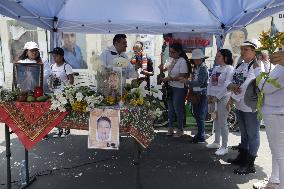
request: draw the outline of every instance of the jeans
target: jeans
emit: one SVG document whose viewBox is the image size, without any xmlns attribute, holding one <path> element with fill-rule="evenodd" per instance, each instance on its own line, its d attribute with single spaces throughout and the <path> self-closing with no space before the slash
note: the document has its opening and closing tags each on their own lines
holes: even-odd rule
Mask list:
<svg viewBox="0 0 284 189">
<path fill-rule="evenodd" d="M 197 104 L 193 105 L 193 113 L 197 124 L 198 130 L 198 132 L 196 136 L 198 139 L 203 140 L 205 139 L 205 121 L 207 113 L 207 95 L 200 95 L 200 102 Z"/>
<path fill-rule="evenodd" d="M 274 183 L 279 183 L 280 181 L 280 189 L 284 189 L 284 137 L 284 129 L 283 125 L 284 119 L 284 115 L 272 115 L 264 114 L 263 117 L 264 122 L 266 127 L 266 131 L 269 144 L 271 150 L 272 158 L 272 172 L 270 177 L 270 181 Z"/>
<path fill-rule="evenodd" d="M 260 145 L 260 135 L 259 137 L 260 124 L 259 120 L 257 118 L 257 112 L 245 112 L 238 110 L 236 110 L 236 114 L 239 128 L 240 128 L 241 136 L 241 141 L 240 148 L 244 149 L 248 151 L 250 155 L 256 156 Z"/>
<path fill-rule="evenodd" d="M 178 129 L 183 130 L 184 124 L 184 113 L 185 99 L 187 92 L 187 88 L 180 88 L 172 87 L 172 98 L 168 100 L 167 101 L 168 109 L 169 127 L 173 127 L 173 122 L 176 114 L 176 116 L 178 125 Z"/>
<path fill-rule="evenodd" d="M 215 133 L 215 139 L 214 143 L 216 143 L 220 144 L 220 137 L 222 137 L 222 145 L 220 145 L 224 148 L 227 148 L 228 138 L 229 131 L 228 126 L 227 120 L 229 113 L 226 107 L 227 103 L 229 99 L 229 96 L 224 96 L 224 97 L 220 99 L 217 103 L 217 117 L 214 121 Z"/>
</svg>

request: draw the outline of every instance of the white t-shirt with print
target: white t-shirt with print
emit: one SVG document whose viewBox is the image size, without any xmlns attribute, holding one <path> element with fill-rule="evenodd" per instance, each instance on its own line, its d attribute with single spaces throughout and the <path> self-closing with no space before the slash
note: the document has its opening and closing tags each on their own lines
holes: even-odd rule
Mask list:
<svg viewBox="0 0 284 189">
<path fill-rule="evenodd" d="M 207 94 L 213 96 L 218 97 L 216 98 L 220 99 L 225 96 L 230 95 L 230 93 L 231 92 L 227 91 L 227 86 L 230 79 L 231 78 L 232 78 L 234 71 L 234 67 L 230 65 L 225 65 L 223 66 L 218 66 L 214 67 L 214 68 L 211 75 L 207 89 Z"/>
<path fill-rule="evenodd" d="M 244 61 L 239 67 L 234 69 L 234 75 L 233 73 L 232 83 L 240 85 L 241 92 L 240 94 L 236 94 L 232 93 L 231 97 L 236 101 L 236 109 L 237 109 L 244 112 L 253 112 L 252 109 L 245 104 L 244 99 L 245 92 L 249 84 L 252 80 L 256 78 L 255 72 L 256 72 L 252 65 L 250 66 L 250 70 L 249 68 L 249 64 L 252 62 L 248 63 L 244 63 Z"/>
<path fill-rule="evenodd" d="M 72 68 L 69 64 L 65 63 L 59 66 L 56 64 L 51 65 L 51 74 L 50 74 L 52 81 L 52 90 L 53 92 L 62 91 L 64 88 L 64 86 L 69 84 L 68 75 L 73 74 L 73 72 Z"/>
<path fill-rule="evenodd" d="M 188 73 L 188 69 L 186 60 L 184 58 L 180 57 L 180 58 L 176 60 L 172 58 L 171 57 L 169 61 L 166 65 L 166 66 L 168 69 L 168 75 L 171 77 L 176 77 L 180 74 Z M 169 84 L 170 86 L 178 88 L 184 88 L 184 82 L 176 81 L 170 81 Z"/>
</svg>

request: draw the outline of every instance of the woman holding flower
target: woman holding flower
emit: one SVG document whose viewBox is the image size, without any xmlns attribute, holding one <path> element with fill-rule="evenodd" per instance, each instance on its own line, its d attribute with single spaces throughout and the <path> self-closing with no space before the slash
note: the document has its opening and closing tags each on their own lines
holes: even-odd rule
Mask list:
<svg viewBox="0 0 284 189">
<path fill-rule="evenodd" d="M 266 126 L 266 131 L 269 144 L 271 150 L 272 158 L 272 172 L 269 181 L 265 182 L 265 188 L 277 188 L 284 189 L 284 129 L 283 125 L 284 119 L 284 61 L 284 52 L 274 53 L 271 57 L 271 63 L 277 66 L 270 72 L 269 77 L 271 79 L 276 79 L 276 82 L 281 86 L 276 86 L 270 83 L 264 81 L 264 79 L 261 80 L 258 87 L 261 89 L 263 85 L 264 101 L 262 109 L 263 120 Z"/>
</svg>

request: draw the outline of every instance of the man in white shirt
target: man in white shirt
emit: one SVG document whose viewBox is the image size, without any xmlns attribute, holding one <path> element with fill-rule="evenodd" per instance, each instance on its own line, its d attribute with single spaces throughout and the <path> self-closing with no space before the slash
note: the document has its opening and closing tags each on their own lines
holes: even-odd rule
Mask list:
<svg viewBox="0 0 284 189">
<path fill-rule="evenodd" d="M 122 57 L 128 60 L 130 60 L 129 59 L 125 53 L 127 47 L 127 43 L 126 38 L 127 38 L 125 34 L 116 34 L 113 39 L 113 46 L 110 47 L 103 51 L 101 55 L 100 55 L 102 71 L 104 69 L 111 69 L 114 67 L 118 67 L 118 65 L 116 65 L 115 59 L 119 57 Z M 132 78 L 136 76 L 137 75 L 135 71 L 135 69 L 133 65 L 131 65 L 130 61 L 129 61 L 127 66 L 122 68 L 122 71 L 123 83 L 125 83 L 127 78 Z"/>
</svg>

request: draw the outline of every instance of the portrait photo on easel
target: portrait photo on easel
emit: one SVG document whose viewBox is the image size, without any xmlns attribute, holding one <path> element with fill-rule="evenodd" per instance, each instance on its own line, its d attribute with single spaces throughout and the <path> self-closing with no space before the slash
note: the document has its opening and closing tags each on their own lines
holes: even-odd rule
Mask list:
<svg viewBox="0 0 284 189">
<path fill-rule="evenodd" d="M 89 148 L 110 149 L 118 149 L 119 145 L 119 128 L 120 114 L 120 110 L 114 109 L 101 109 L 97 108 L 90 112 L 89 128 L 88 147 Z"/>
</svg>

